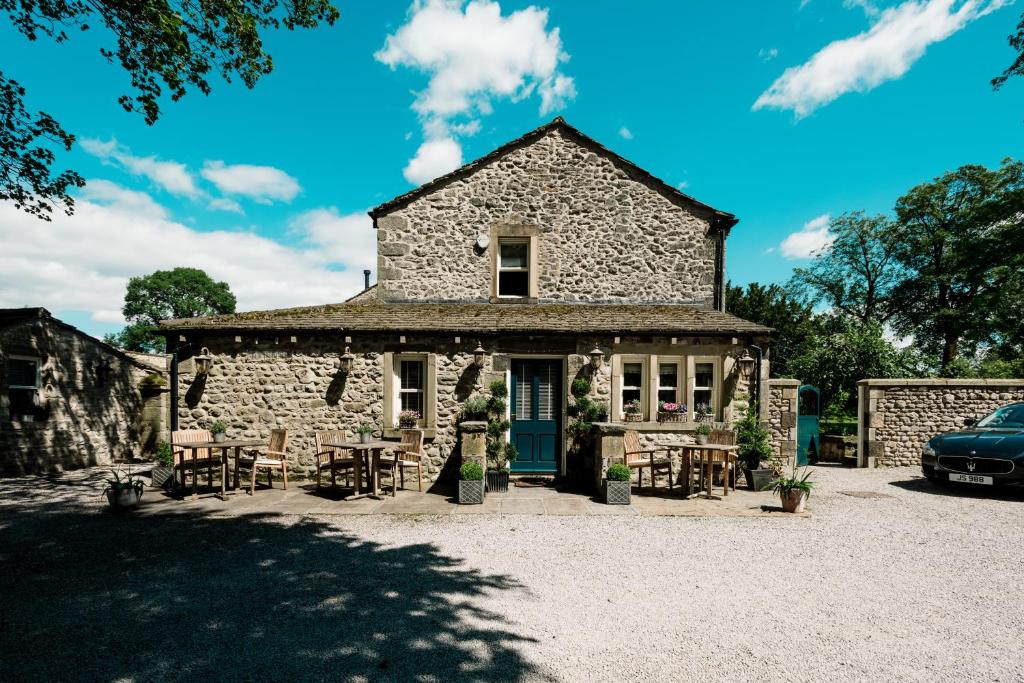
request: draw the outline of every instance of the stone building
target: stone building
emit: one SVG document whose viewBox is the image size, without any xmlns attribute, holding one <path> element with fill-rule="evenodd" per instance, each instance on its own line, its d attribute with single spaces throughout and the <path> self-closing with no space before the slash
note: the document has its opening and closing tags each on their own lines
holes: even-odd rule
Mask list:
<svg viewBox="0 0 1024 683">
<path fill-rule="evenodd" d="M 163 390 L 162 370 L 153 360 L 130 356 L 53 317 L 45 308 L 0 309 L 0 473 L 7 475 L 50 472 L 137 457 L 158 438 L 161 426 L 159 407 Z"/>
<path fill-rule="evenodd" d="M 695 405 L 706 404 L 717 421 L 731 421 L 748 399 L 750 378 L 736 361 L 751 344 L 764 344 L 771 330 L 728 314 L 724 309 L 726 238 L 738 219 L 681 193 L 557 118 L 483 157 L 372 210 L 378 248 L 378 284 L 340 304 L 167 321 L 161 325 L 171 345 L 182 348 L 178 414 L 182 427 L 198 427 L 220 418 L 236 436 L 265 437 L 273 426 L 288 428 L 294 469 L 307 471 L 312 461 L 313 431 L 373 424 L 387 437 L 396 436 L 400 410 L 416 410 L 426 434 L 430 478 L 455 464 L 458 414 L 465 400 L 500 378 L 508 383 L 510 435 L 520 454 L 513 471 L 564 473 L 574 466 L 566 457 L 571 382 L 580 376 L 590 380 L 595 397 L 605 402 L 612 423 L 623 419 L 627 404 L 638 401 L 640 418 L 631 424 L 649 439 L 680 443 L 692 437 Z M 690 418 L 677 422 L 658 421 L 659 402 L 687 403 Z M 196 377 L 188 358 L 206 347 L 213 359 L 209 373 Z M 346 372 L 339 368 L 346 353 L 353 366 Z"/>
</svg>

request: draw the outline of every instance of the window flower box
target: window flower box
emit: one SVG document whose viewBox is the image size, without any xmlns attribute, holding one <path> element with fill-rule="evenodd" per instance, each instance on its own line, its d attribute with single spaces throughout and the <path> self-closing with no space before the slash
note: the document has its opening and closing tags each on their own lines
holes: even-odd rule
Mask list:
<svg viewBox="0 0 1024 683">
<path fill-rule="evenodd" d="M 679 423 L 684 423 L 688 421 L 688 413 L 684 412 L 668 412 L 658 411 L 657 418 L 658 422 Z"/>
<path fill-rule="evenodd" d="M 623 422 L 643 422 L 643 415 L 640 413 L 625 413 L 623 416 Z"/>
</svg>

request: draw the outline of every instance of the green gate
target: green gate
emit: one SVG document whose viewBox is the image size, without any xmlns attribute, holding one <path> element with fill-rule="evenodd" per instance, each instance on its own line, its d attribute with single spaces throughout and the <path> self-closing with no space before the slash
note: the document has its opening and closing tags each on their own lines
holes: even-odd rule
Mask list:
<svg viewBox="0 0 1024 683">
<path fill-rule="evenodd" d="M 802 466 L 817 462 L 820 443 L 820 432 L 819 428 L 820 414 L 820 392 L 816 387 L 809 385 L 802 385 L 798 392 L 797 421 L 797 463 Z"/>
</svg>

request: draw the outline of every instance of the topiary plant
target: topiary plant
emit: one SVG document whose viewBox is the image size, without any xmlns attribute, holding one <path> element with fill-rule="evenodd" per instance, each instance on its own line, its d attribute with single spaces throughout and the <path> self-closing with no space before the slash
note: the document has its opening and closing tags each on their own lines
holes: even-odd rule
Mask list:
<svg viewBox="0 0 1024 683">
<path fill-rule="evenodd" d="M 491 396 L 497 399 L 505 399 L 508 395 L 508 388 L 506 382 L 500 379 L 490 382 L 489 389 Z"/>
<path fill-rule="evenodd" d="M 171 445 L 165 441 L 161 441 L 157 444 L 155 453 L 156 459 L 161 466 L 165 467 L 169 467 L 173 466 L 173 454 Z"/>
<path fill-rule="evenodd" d="M 609 466 L 606 473 L 606 477 L 608 481 L 630 481 L 631 477 L 630 469 L 625 464 L 617 463 Z"/>
<path fill-rule="evenodd" d="M 747 469 L 752 470 L 759 469 L 762 462 L 773 458 L 774 452 L 770 442 L 770 433 L 758 419 L 755 406 L 751 401 L 743 418 L 737 425 L 737 435 L 738 455 Z"/>
<path fill-rule="evenodd" d="M 471 461 L 463 464 L 460 468 L 460 479 L 464 481 L 479 481 L 483 479 L 483 470 L 479 463 Z"/>
<path fill-rule="evenodd" d="M 587 396 L 590 394 L 592 387 L 591 382 L 584 378 L 577 378 L 571 383 L 570 392 L 574 398 L 579 399 Z"/>
</svg>

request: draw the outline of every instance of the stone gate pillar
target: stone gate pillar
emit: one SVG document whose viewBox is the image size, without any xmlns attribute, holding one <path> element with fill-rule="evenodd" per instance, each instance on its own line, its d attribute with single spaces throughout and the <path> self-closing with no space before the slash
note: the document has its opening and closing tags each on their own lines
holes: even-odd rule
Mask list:
<svg viewBox="0 0 1024 683">
<path fill-rule="evenodd" d="M 486 460 L 486 439 L 487 421 L 467 421 L 460 424 L 461 454 L 462 464 L 469 462 L 477 462 L 485 472 L 487 467 Z"/>
</svg>

